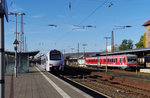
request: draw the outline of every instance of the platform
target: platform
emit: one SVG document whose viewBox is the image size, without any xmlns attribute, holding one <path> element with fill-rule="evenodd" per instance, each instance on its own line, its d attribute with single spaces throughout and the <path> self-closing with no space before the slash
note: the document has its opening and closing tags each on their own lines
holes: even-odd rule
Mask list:
<svg viewBox="0 0 150 98">
<path fill-rule="evenodd" d="M 144 69 L 140 69 L 140 72 L 146 73 L 150 73 L 150 68 L 142 68 Z"/>
<path fill-rule="evenodd" d="M 80 90 L 54 76 L 48 72 L 42 70 L 40 68 L 37 69 L 37 67 L 29 67 L 29 73 L 19 73 L 17 76 L 17 78 L 13 77 L 12 74 L 5 74 L 5 98 L 91 98 L 91 96 Z M 39 69 L 40 69 L 40 71 L 38 71 Z"/>
</svg>

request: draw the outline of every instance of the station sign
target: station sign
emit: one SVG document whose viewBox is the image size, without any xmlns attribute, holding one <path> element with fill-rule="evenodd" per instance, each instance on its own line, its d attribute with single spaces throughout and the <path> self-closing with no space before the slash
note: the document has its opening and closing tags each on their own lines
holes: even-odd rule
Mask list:
<svg viewBox="0 0 150 98">
<path fill-rule="evenodd" d="M 19 44 L 18 40 L 16 39 L 13 44 L 17 45 L 18 44 Z"/>
</svg>

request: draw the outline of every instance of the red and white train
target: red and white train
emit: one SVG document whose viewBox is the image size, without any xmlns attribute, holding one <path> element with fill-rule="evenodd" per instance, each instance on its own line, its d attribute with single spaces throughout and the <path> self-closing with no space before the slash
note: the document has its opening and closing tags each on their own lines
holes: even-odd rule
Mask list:
<svg viewBox="0 0 150 98">
<path fill-rule="evenodd" d="M 139 66 L 138 65 L 137 56 L 135 55 L 127 54 L 125 55 L 119 55 L 107 56 L 93 57 L 87 57 L 86 60 L 86 65 L 89 66 L 93 66 L 106 67 L 104 66 L 112 67 L 116 67 L 124 69 L 135 67 Z"/>
</svg>

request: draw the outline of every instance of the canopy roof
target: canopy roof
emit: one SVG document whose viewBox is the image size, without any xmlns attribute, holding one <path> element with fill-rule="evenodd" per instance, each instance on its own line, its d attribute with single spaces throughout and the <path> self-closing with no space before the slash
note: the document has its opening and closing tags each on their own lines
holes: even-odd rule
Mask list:
<svg viewBox="0 0 150 98">
<path fill-rule="evenodd" d="M 40 51 L 32 51 L 28 52 L 18 52 L 18 54 L 23 54 L 31 56 L 33 56 L 37 55 Z M 11 51 L 5 51 L 5 54 L 11 55 L 15 55 L 15 52 Z"/>
</svg>

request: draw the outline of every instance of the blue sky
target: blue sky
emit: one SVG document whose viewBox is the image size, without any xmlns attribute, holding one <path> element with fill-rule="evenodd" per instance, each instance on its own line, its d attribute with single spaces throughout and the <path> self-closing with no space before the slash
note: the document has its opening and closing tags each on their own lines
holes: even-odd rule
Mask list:
<svg viewBox="0 0 150 98">
<path fill-rule="evenodd" d="M 91 52 L 95 51 L 97 52 L 105 50 L 106 43 L 104 37 L 111 36 L 111 32 L 115 25 L 119 26 L 130 25 L 134 27 L 124 29 L 114 30 L 114 43 L 120 45 L 123 39 L 132 40 L 134 44 L 138 42 L 141 36 L 145 33 L 145 28 L 141 25 L 150 19 L 150 10 L 149 3 L 150 5 L 150 0 L 7 0 L 7 4 L 8 6 L 9 12 L 22 12 L 26 14 L 24 17 L 24 31 L 26 38 L 27 36 L 27 41 L 28 51 L 41 50 L 42 53 L 44 53 L 51 49 L 66 50 L 66 52 L 71 52 L 71 48 L 75 48 L 74 52 L 78 51 L 77 50 L 77 44 L 80 43 L 80 51 L 83 52 L 83 48 L 82 44 L 87 44 L 86 51 Z M 15 23 L 12 21 L 16 21 L 14 16 L 9 16 L 9 23 L 5 22 L 5 49 L 13 51 L 14 49 L 13 43 L 15 38 Z M 74 25 L 79 25 L 81 26 L 92 25 L 97 27 L 95 28 L 75 29 Z M 102 5 L 105 1 L 109 1 L 99 8 L 91 15 L 90 15 L 98 6 Z M 54 24 L 58 27 L 49 27 L 48 24 Z M 18 16 L 18 22 L 21 22 L 20 16 Z M 18 23 L 18 27 L 18 31 L 20 31 L 20 24 Z M 71 9 L 69 9 L 69 2 L 71 2 Z M 112 3 L 113 4 L 111 7 L 107 7 Z M 110 39 L 107 44 L 110 45 Z"/>
</svg>

